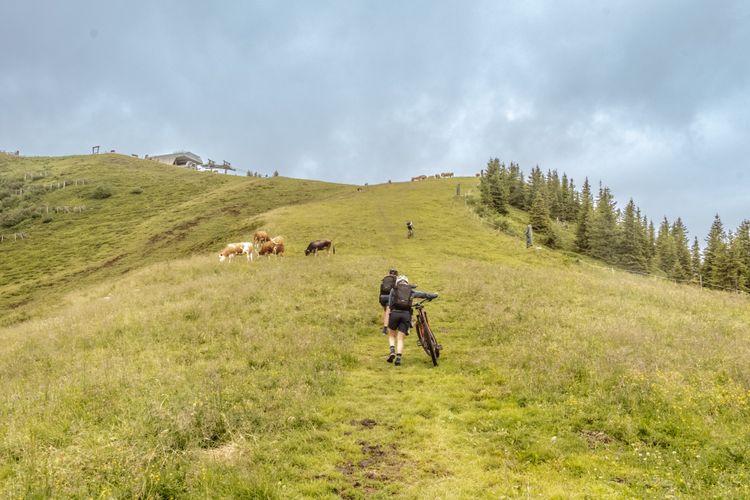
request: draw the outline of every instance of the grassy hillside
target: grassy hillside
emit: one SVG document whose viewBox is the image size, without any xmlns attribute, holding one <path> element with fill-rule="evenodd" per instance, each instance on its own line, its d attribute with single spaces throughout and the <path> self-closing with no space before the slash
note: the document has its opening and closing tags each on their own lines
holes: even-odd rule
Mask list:
<svg viewBox="0 0 750 500">
<path fill-rule="evenodd" d="M 220 249 L 225 242 L 248 239 L 253 230 L 265 222 L 258 215 L 275 207 L 300 203 L 354 189 L 348 186 L 281 178 L 261 179 L 201 173 L 119 155 L 16 159 L 2 155 L 0 159 L 0 180 L 23 186 L 24 196 L 14 200 L 18 207 L 6 208 L 6 213 L 25 207 L 33 211 L 34 216 L 11 228 L 0 228 L 0 233 L 26 233 L 28 239 L 0 243 L 0 310 L 19 307 L 33 300 L 54 300 L 57 292 L 118 275 L 146 264 Z M 98 190 L 111 194 L 105 198 L 91 197 Z M 14 319 L 25 317 L 26 311 L 10 316 Z M 82 211 L 71 211 L 77 207 L 84 207 Z"/>
<path fill-rule="evenodd" d="M 324 184 L 320 200 L 243 215 L 287 236 L 288 257 L 220 265 L 208 249 L 209 235 L 160 260 L 146 253 L 140 270 L 135 246 L 131 272 L 72 290 L 59 308 L 41 312 L 29 303 L 31 319 L 0 329 L 0 496 L 335 498 L 390 497 L 415 498 L 748 496 L 750 448 L 750 310 L 746 299 L 593 268 L 561 254 L 545 250 L 525 250 L 523 241 L 487 229 L 453 196 L 457 181 L 466 189 L 473 180 L 459 179 L 369 187 L 363 193 Z M 444 352 L 436 369 L 409 336 L 402 368 L 386 364 L 387 341 L 379 332 L 380 314 L 376 296 L 380 277 L 393 265 L 424 290 L 441 293 L 428 310 Z M 337 253 L 333 257 L 303 257 L 309 239 L 333 238 Z M 407 241 L 403 221 L 414 220 L 417 237 Z M 160 235 L 179 221 L 159 227 L 155 219 L 153 229 Z M 279 179 L 274 191 L 295 181 Z"/>
</svg>

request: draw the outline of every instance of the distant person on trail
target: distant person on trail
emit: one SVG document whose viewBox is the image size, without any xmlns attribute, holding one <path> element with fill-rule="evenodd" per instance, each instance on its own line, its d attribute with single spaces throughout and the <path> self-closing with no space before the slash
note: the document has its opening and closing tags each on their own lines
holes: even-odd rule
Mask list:
<svg viewBox="0 0 750 500">
<path fill-rule="evenodd" d="M 388 335 L 388 320 L 390 311 L 388 305 L 389 296 L 391 291 L 395 285 L 398 274 L 397 270 L 392 268 L 386 276 L 382 279 L 380 287 L 380 293 L 379 297 L 380 303 L 383 308 L 383 322 L 382 335 Z"/>
<path fill-rule="evenodd" d="M 414 229 L 413 225 L 411 221 L 407 221 L 406 224 L 407 230 L 407 234 L 408 238 L 411 238 L 412 237 L 414 233 Z"/>
<path fill-rule="evenodd" d="M 408 278 L 404 275 L 399 275 L 396 280 L 396 284 L 391 291 L 389 296 L 388 305 L 390 312 L 388 321 L 389 335 L 389 354 L 387 358 L 387 363 L 393 363 L 397 366 L 401 365 L 402 355 L 405 335 L 407 336 L 411 325 L 412 307 L 412 302 L 413 298 L 418 298 L 433 299 L 438 297 L 438 294 L 419 291 L 415 290 L 409 283 Z"/>
</svg>

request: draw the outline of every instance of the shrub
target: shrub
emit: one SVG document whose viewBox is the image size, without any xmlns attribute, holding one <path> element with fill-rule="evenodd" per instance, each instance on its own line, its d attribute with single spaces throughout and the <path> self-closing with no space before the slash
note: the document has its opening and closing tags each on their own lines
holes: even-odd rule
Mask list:
<svg viewBox="0 0 750 500">
<path fill-rule="evenodd" d="M 20 209 L 12 210 L 0 213 L 0 226 L 5 227 L 12 227 L 20 223 L 29 218 L 33 215 L 33 211 L 29 208 L 24 208 Z"/>
<path fill-rule="evenodd" d="M 104 186 L 98 186 L 89 196 L 93 199 L 106 199 L 112 195 L 111 188 Z"/>
<path fill-rule="evenodd" d="M 142 194 L 143 192 L 142 188 L 138 187 L 134 187 L 130 192 L 130 194 Z"/>
</svg>

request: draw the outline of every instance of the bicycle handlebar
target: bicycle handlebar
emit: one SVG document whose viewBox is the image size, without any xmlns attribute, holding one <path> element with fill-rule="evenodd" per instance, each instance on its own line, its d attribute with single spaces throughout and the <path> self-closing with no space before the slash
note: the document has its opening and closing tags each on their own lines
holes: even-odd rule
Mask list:
<svg viewBox="0 0 750 500">
<path fill-rule="evenodd" d="M 431 298 L 425 298 L 420 301 L 413 304 L 413 307 L 417 307 L 424 306 L 422 305 L 426 302 L 429 302 L 433 300 L 438 297 L 435 297 Z"/>
</svg>

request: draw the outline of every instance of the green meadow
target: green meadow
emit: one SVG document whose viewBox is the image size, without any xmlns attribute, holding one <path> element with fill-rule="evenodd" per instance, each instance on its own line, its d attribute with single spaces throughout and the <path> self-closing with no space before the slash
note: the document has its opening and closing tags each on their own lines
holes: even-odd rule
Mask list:
<svg viewBox="0 0 750 500">
<path fill-rule="evenodd" d="M 87 207 L 80 213 L 41 214 L 3 231 L 28 233 L 27 240 L 0 243 L 0 492 L 2 498 L 557 498 L 748 497 L 750 486 L 750 301 L 744 296 L 698 289 L 603 268 L 584 258 L 542 248 L 526 249 L 522 238 L 499 232 L 479 220 L 455 193 L 476 191 L 476 179 L 463 178 L 357 187 L 283 178 L 257 179 L 199 173 L 114 155 L 0 160 L 0 176 L 9 180 L 46 167 L 47 176 L 30 182 L 85 178 L 87 184 L 37 194 L 26 203 Z M 441 294 L 427 309 L 443 351 L 437 368 L 409 335 L 401 368 L 386 363 L 387 339 L 380 333 L 382 314 L 377 297 L 380 278 L 393 266 L 424 290 Z M 219 264 L 217 254 L 225 242 L 249 239 L 258 227 L 286 237 L 286 256 Z M 303 256 L 308 241 L 333 238 L 336 255 Z M 89 197 L 101 185 L 112 195 L 101 200 Z M 405 220 L 414 220 L 415 238 L 406 239 Z"/>
</svg>

